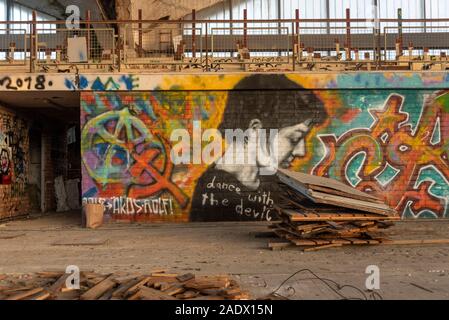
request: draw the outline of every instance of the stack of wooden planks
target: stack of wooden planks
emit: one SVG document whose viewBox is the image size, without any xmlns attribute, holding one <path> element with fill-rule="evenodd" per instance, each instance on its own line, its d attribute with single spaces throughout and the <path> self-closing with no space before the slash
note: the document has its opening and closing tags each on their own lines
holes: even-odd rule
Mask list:
<svg viewBox="0 0 449 320">
<path fill-rule="evenodd" d="M 286 240 L 284 243 L 274 242 L 269 243 L 269 247 L 274 249 L 293 244 L 297 246 L 304 246 L 306 251 L 312 251 L 346 245 L 378 244 L 389 241 L 381 235 L 379 231 L 393 226 L 393 220 L 399 220 L 398 213 L 378 198 L 350 187 L 336 180 L 280 169 L 278 175 L 281 191 L 281 201 L 275 208 L 279 215 L 281 221 L 276 223 L 271 226 L 276 235 Z"/>
<path fill-rule="evenodd" d="M 126 274 L 119 273 L 113 274 L 101 274 L 93 272 L 81 272 L 79 289 L 68 288 L 65 283 L 70 275 L 62 272 L 47 271 L 25 276 L 16 276 L 0 275 L 0 300 L 245 300 L 249 299 L 249 294 L 241 290 L 236 281 L 225 275 L 221 276 L 196 276 L 190 273 L 181 275 L 169 273 L 159 270 L 146 275 Z"/>
</svg>

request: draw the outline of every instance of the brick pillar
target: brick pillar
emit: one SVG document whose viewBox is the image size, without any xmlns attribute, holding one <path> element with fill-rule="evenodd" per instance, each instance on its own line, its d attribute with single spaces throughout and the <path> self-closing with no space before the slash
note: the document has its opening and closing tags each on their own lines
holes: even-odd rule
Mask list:
<svg viewBox="0 0 449 320">
<path fill-rule="evenodd" d="M 41 212 L 47 212 L 55 209 L 54 173 L 51 148 L 52 148 L 52 133 L 48 131 L 44 131 L 41 138 L 42 143 L 41 160 L 41 171 L 42 169 L 41 178 Z"/>
</svg>

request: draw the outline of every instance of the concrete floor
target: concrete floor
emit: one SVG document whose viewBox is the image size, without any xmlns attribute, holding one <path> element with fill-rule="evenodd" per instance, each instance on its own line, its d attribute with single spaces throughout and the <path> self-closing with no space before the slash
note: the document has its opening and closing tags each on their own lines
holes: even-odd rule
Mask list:
<svg viewBox="0 0 449 320">
<path fill-rule="evenodd" d="M 78 265 L 81 270 L 92 270 L 100 272 L 126 271 L 144 273 L 156 268 L 165 268 L 176 273 L 215 274 L 232 274 L 253 297 L 262 297 L 273 291 L 287 278 L 301 269 L 309 269 L 322 278 L 332 287 L 336 287 L 331 281 L 337 282 L 340 286 L 349 285 L 336 292 L 306 271 L 299 273 L 283 284 L 277 292 L 292 299 L 339 299 L 343 297 L 359 299 L 369 295 L 365 287 L 367 265 L 377 265 L 380 269 L 380 290 L 376 291 L 385 299 L 449 299 L 449 245 L 403 246 L 360 246 L 337 248 L 316 252 L 304 253 L 297 248 L 275 251 L 267 249 L 269 239 L 254 237 L 255 233 L 268 231 L 266 223 L 226 223 L 162 224 L 144 225 L 111 223 L 95 231 L 81 228 L 78 214 L 53 214 L 25 220 L 0 224 L 0 273 L 29 273 L 46 270 L 64 269 L 68 265 Z M 391 237 L 400 239 L 433 238 L 449 238 L 449 221 L 421 221 L 417 222 L 401 222 L 387 232 Z"/>
</svg>

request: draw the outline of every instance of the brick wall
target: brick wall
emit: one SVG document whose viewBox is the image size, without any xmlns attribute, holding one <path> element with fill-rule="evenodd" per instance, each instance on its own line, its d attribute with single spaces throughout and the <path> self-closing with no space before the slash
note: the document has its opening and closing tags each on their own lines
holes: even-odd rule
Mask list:
<svg viewBox="0 0 449 320">
<path fill-rule="evenodd" d="M 0 220 L 7 219 L 27 214 L 30 206 L 27 190 L 27 174 L 29 158 L 29 150 L 28 123 L 23 119 L 12 112 L 0 107 L 0 164 L 1 168 L 0 181 Z"/>
<path fill-rule="evenodd" d="M 278 196 L 273 177 L 260 175 L 264 159 L 255 158 L 255 165 L 223 166 L 201 162 L 201 153 L 210 145 L 205 138 L 200 149 L 200 163 L 195 163 L 192 140 L 170 140 L 175 130 L 183 130 L 192 137 L 209 129 L 245 129 L 250 128 L 277 129 L 281 140 L 279 165 L 295 170 L 336 179 L 382 198 L 401 213 L 403 218 L 445 218 L 449 216 L 449 164 L 448 160 L 449 140 L 449 94 L 447 90 L 419 89 L 415 90 L 367 89 L 305 90 L 297 83 L 282 76 L 261 75 L 244 78 L 231 91 L 183 90 L 121 93 L 116 92 L 82 93 L 81 121 L 83 186 L 83 202 L 101 202 L 114 218 L 134 221 L 268 220 L 273 217 L 272 206 Z M 174 164 L 170 155 L 181 148 L 192 150 L 186 163 Z M 274 83 L 289 90 L 279 90 L 269 86 Z M 254 81 L 259 84 L 260 89 L 254 90 Z M 196 126 L 201 126 L 202 131 L 198 133 Z M 215 158 L 215 163 L 221 158 L 221 154 Z"/>
</svg>

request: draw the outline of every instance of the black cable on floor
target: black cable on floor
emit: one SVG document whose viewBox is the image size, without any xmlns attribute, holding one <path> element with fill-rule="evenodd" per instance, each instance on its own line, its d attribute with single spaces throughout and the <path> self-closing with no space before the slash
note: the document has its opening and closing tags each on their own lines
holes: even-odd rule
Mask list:
<svg viewBox="0 0 449 320">
<path fill-rule="evenodd" d="M 314 278 L 303 279 L 299 279 L 299 281 L 311 279 L 316 279 L 320 281 L 328 287 L 332 291 L 339 296 L 343 300 L 370 300 L 368 299 L 377 300 L 383 300 L 382 296 L 378 293 L 372 291 L 368 297 L 361 289 L 351 285 L 341 285 L 335 281 L 330 279 L 322 278 L 309 269 L 301 269 L 291 275 L 280 284 L 271 294 L 276 295 L 283 298 L 289 299 L 289 298 L 281 295 L 277 292 L 286 282 L 298 274 L 304 272 L 308 272 L 312 274 Z M 344 295 L 339 291 L 345 288 L 351 288 L 355 290 L 361 294 L 364 298 L 351 298 Z M 332 283 L 337 289 L 336 289 L 328 283 Z M 295 291 L 294 288 L 291 289 Z"/>
</svg>

